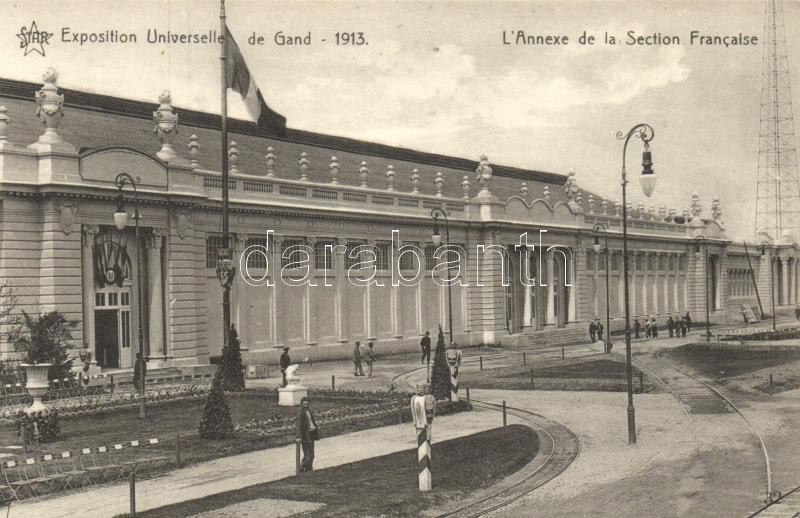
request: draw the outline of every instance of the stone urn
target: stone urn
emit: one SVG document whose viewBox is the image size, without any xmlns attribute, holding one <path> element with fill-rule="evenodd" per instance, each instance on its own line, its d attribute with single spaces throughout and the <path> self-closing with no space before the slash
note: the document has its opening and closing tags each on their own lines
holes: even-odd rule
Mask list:
<svg viewBox="0 0 800 518">
<path fill-rule="evenodd" d="M 49 368 L 53 365 L 50 363 L 42 363 L 40 364 L 21 364 L 20 367 L 24 369 L 26 374 L 26 390 L 33 398 L 33 403 L 24 411 L 30 415 L 35 412 L 47 413 L 47 408 L 41 400 L 49 390 L 48 377 Z"/>
</svg>

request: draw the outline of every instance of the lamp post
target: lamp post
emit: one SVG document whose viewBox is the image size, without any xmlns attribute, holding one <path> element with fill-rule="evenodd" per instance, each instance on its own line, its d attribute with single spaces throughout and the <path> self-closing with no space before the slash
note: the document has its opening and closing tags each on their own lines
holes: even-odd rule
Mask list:
<svg viewBox="0 0 800 518">
<path fill-rule="evenodd" d="M 695 243 L 695 254 L 696 258 L 699 258 L 700 252 L 700 244 L 703 243 L 704 253 L 705 291 L 705 299 L 706 321 L 706 341 L 710 343 L 710 318 L 709 299 L 708 270 L 709 266 L 708 257 L 708 247 L 707 242 L 704 236 L 696 236 L 694 239 Z"/>
<path fill-rule="evenodd" d="M 762 241 L 761 245 L 762 251 L 762 256 L 764 256 L 768 248 L 770 251 L 770 273 L 771 287 L 770 285 L 772 315 L 773 331 L 776 331 L 776 322 L 775 301 L 775 297 L 774 268 L 773 261 L 774 255 L 772 252 L 773 248 L 771 244 L 766 241 Z"/>
<path fill-rule="evenodd" d="M 127 224 L 128 215 L 124 208 L 123 197 L 123 188 L 127 183 L 133 188 L 134 206 L 135 238 L 137 278 L 136 280 L 137 288 L 138 334 L 138 352 L 136 360 L 138 366 L 139 380 L 139 416 L 141 420 L 146 417 L 145 396 L 145 358 L 143 324 L 143 303 L 142 286 L 143 280 L 141 268 L 139 221 L 140 217 L 138 193 L 135 181 L 129 174 L 122 172 L 116 176 L 115 183 L 119 191 L 117 208 L 114 214 L 115 224 L 118 230 L 123 230 Z"/>
<path fill-rule="evenodd" d="M 447 249 L 448 269 L 447 289 L 448 293 L 448 314 L 449 336 L 449 343 L 448 348 L 452 348 L 453 338 L 452 300 L 451 295 L 451 286 L 452 282 L 450 237 L 449 232 L 449 223 L 446 211 L 439 208 L 435 208 L 431 210 L 431 216 L 433 220 L 433 228 L 432 241 L 435 246 L 439 247 L 441 243 L 441 234 L 439 233 L 438 222 L 439 216 L 443 217 L 445 224 L 445 232 Z"/>
<path fill-rule="evenodd" d="M 599 237 L 599 233 L 603 233 L 605 248 L 604 247 L 605 259 L 605 273 L 606 295 L 606 339 L 605 352 L 609 354 L 611 349 L 610 330 L 610 311 L 609 288 L 609 251 L 607 239 L 607 230 L 605 226 L 597 222 L 594 227 L 595 236 L 593 246 L 595 253 L 599 253 L 601 248 Z"/>
<path fill-rule="evenodd" d="M 644 149 L 642 159 L 642 173 L 640 177 L 640 184 L 645 196 L 650 197 L 654 189 L 656 177 L 652 169 L 652 159 L 648 144 L 654 137 L 654 129 L 647 124 L 639 123 L 633 127 L 626 133 L 618 132 L 616 136 L 620 140 L 624 140 L 622 159 L 621 183 L 622 187 L 623 259 L 625 322 L 626 362 L 627 389 L 628 401 L 627 413 L 628 421 L 628 444 L 636 444 L 635 413 L 633 402 L 630 318 L 629 303 L 627 235 L 627 208 L 626 187 L 628 182 L 626 168 L 626 156 L 627 146 L 632 136 L 641 139 L 644 144 Z"/>
</svg>

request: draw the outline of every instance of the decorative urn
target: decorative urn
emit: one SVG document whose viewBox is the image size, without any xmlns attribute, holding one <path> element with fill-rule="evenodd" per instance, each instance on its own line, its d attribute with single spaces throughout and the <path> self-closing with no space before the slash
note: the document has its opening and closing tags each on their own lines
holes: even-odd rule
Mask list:
<svg viewBox="0 0 800 518">
<path fill-rule="evenodd" d="M 33 398 L 33 403 L 24 411 L 30 415 L 35 412 L 47 413 L 47 408 L 41 400 L 49 390 L 48 377 L 49 370 L 52 365 L 51 363 L 41 363 L 39 364 L 21 364 L 20 366 L 25 370 L 26 376 L 26 390 Z"/>
</svg>

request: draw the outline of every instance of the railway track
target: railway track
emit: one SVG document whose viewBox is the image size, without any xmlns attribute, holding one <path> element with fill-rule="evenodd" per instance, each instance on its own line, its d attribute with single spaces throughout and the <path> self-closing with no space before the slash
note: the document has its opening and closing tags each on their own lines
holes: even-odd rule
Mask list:
<svg viewBox="0 0 800 518">
<path fill-rule="evenodd" d="M 573 432 L 559 423 L 540 415 L 523 409 L 506 406 L 506 412 L 524 421 L 538 432 L 541 438 L 547 438 L 547 451 L 539 453 L 539 464 L 523 477 L 506 486 L 468 502 L 461 506 L 436 515 L 439 518 L 452 517 L 467 518 L 483 516 L 509 506 L 562 473 L 580 453 L 580 442 Z M 479 409 L 502 412 L 502 405 L 472 399 L 472 404 Z M 540 447 L 545 445 L 542 440 Z M 531 462 L 537 462 L 536 458 Z"/>
<path fill-rule="evenodd" d="M 769 453 L 764 440 L 762 436 L 747 417 L 737 406 L 731 398 L 719 389 L 688 372 L 667 362 L 660 356 L 660 352 L 656 351 L 652 356 L 638 356 L 634 362 L 636 366 L 658 380 L 683 406 L 688 415 L 695 414 L 705 414 L 736 413 L 759 442 L 764 460 L 765 478 L 764 507 L 754 513 L 746 515 L 750 517 L 784 516 L 797 516 L 800 512 L 800 499 L 796 496 L 790 500 L 798 500 L 794 513 L 777 515 L 763 514 L 781 502 L 789 503 L 785 500 L 789 494 L 783 495 L 772 488 L 772 476 Z M 800 488 L 796 488 L 790 492 L 794 493 Z"/>
</svg>

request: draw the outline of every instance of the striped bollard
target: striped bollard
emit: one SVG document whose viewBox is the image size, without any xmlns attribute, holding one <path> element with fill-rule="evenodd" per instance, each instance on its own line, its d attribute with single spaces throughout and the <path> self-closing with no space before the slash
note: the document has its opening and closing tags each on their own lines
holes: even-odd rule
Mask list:
<svg viewBox="0 0 800 518">
<path fill-rule="evenodd" d="M 457 349 L 451 349 L 447 351 L 447 358 L 450 374 L 450 400 L 453 402 L 459 402 L 458 389 L 458 373 L 462 357 L 462 351 Z"/>
<path fill-rule="evenodd" d="M 431 446 L 432 424 L 435 411 L 435 400 L 433 396 L 428 393 L 427 384 L 417 386 L 417 395 L 412 396 L 411 401 L 411 411 L 416 431 L 418 447 L 418 461 L 417 465 L 418 477 L 419 491 L 424 492 L 431 491 L 432 487 Z"/>
</svg>

